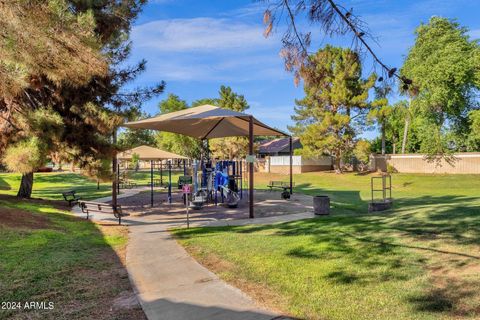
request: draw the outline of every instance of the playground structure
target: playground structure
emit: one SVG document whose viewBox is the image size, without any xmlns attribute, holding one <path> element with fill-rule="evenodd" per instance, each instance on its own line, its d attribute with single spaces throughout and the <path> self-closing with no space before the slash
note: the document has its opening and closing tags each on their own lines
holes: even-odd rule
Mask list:
<svg viewBox="0 0 480 320">
<path fill-rule="evenodd" d="M 194 161 L 193 166 L 193 186 L 194 190 L 192 200 L 192 207 L 197 210 L 202 208 L 205 203 L 213 203 L 217 206 L 219 202 L 226 204 L 230 208 L 234 208 L 238 206 L 238 202 L 243 198 L 243 178 L 242 161 L 230 160 L 219 160 L 213 161 L 209 159 L 205 161 Z"/>
<path fill-rule="evenodd" d="M 191 201 L 193 209 L 201 209 L 204 204 L 213 204 L 226 203 L 228 207 L 234 208 L 238 205 L 238 201 L 243 197 L 243 181 L 242 168 L 244 164 L 240 161 L 226 160 L 191 161 L 185 157 L 148 146 L 141 146 L 120 153 L 117 157 L 117 193 L 122 189 L 130 189 L 140 187 L 150 187 L 150 206 L 154 207 L 154 188 L 161 188 L 167 190 L 167 202 L 172 204 L 172 191 L 173 187 L 172 172 L 180 172 L 184 175 L 179 175 L 177 185 L 180 190 L 184 184 L 192 184 L 194 189 Z M 140 169 L 136 161 L 148 162 L 148 170 Z M 143 176 L 143 179 L 135 178 L 139 175 Z M 164 180 L 164 173 L 168 174 Z M 149 180 L 145 179 L 149 174 Z"/>
<path fill-rule="evenodd" d="M 381 176 L 371 177 L 371 202 L 369 203 L 368 210 L 369 212 L 382 211 L 386 210 L 391 209 L 393 205 L 391 175 L 389 174 L 382 174 Z M 378 187 L 378 183 L 374 183 L 379 180 L 381 181 L 381 187 Z M 377 193 L 381 193 L 381 197 L 375 197 Z"/>
<path fill-rule="evenodd" d="M 290 164 L 290 172 L 289 193 L 293 194 L 292 163 L 292 137 L 279 130 L 267 126 L 250 115 L 209 105 L 203 105 L 142 120 L 124 124 L 124 126 L 133 129 L 149 129 L 182 134 L 205 141 L 212 138 L 219 138 L 237 136 L 246 136 L 249 140 L 249 146 L 248 155 L 245 160 L 248 164 L 248 175 L 249 217 L 254 219 L 254 167 L 255 157 L 253 151 L 253 136 L 289 136 Z M 235 182 L 243 179 L 235 180 L 236 172 L 232 174 L 230 180 L 228 173 L 223 172 L 225 168 L 217 168 L 215 163 L 215 171 L 207 153 L 200 161 L 200 169 L 197 164 L 192 166 L 194 193 L 192 200 L 194 206 L 200 207 L 200 203 L 204 203 L 213 197 L 218 200 L 218 190 L 221 196 L 226 201 L 227 205 L 234 207 L 242 195 L 243 186 L 240 187 L 240 195 L 234 190 L 239 187 Z M 117 188 L 112 188 L 112 200 L 114 207 L 117 202 Z M 198 170 L 204 171 L 204 167 L 206 173 L 202 175 L 202 179 L 199 189 L 198 178 Z M 207 169 L 212 170 L 207 173 Z M 227 165 L 227 171 L 230 170 Z"/>
</svg>

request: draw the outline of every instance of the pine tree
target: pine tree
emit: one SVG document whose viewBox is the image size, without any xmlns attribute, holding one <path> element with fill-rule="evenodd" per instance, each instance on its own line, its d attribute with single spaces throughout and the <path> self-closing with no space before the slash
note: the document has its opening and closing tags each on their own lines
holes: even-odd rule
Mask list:
<svg viewBox="0 0 480 320">
<path fill-rule="evenodd" d="M 374 74 L 367 80 L 362 79 L 360 60 L 356 53 L 348 49 L 327 46 L 310 56 L 309 63 L 302 68 L 300 73 L 304 83 L 305 98 L 296 101 L 298 107 L 295 108 L 296 115 L 292 117 L 297 123 L 291 130 L 299 135 L 303 146 L 302 153 L 307 156 L 318 156 L 324 154 L 329 154 L 335 158 L 335 167 L 337 171 L 341 171 L 340 165 L 342 158 L 349 156 L 354 149 L 356 130 L 355 124 L 362 121 L 370 107 L 367 101 L 369 89 L 373 87 L 375 80 Z"/>
<path fill-rule="evenodd" d="M 119 66 L 128 56 L 131 47 L 128 39 L 131 23 L 136 17 L 145 1 L 139 0 L 116 1 L 112 0 L 87 1 L 71 0 L 26 1 L 15 0 L 0 3 L 1 34 L 5 40 L 0 45 L 0 132 L 1 136 L 0 151 L 14 148 L 34 138 L 38 139 L 38 146 L 44 148 L 41 154 L 52 155 L 63 161 L 73 162 L 85 169 L 86 173 L 93 176 L 107 178 L 112 175 L 112 170 L 105 163 L 117 152 L 111 138 L 112 134 L 123 120 L 137 114 L 141 102 L 162 91 L 163 83 L 151 88 L 142 89 L 132 92 L 121 92 L 122 86 L 136 77 L 145 67 L 144 60 L 135 66 L 120 70 Z M 24 175 L 18 196 L 30 197 L 36 164 Z M 52 128 L 61 127 L 62 130 L 50 130 L 48 135 L 44 133 L 45 127 L 36 125 L 40 123 L 51 129 L 49 118 L 60 119 Z"/>
</svg>

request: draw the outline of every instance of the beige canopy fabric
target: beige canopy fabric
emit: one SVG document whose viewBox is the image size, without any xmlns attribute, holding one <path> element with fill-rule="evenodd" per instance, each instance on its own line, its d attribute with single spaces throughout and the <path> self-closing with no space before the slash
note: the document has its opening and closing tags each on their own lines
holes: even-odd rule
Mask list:
<svg viewBox="0 0 480 320">
<path fill-rule="evenodd" d="M 123 126 L 134 129 L 149 129 L 177 133 L 201 139 L 206 139 L 236 136 L 249 136 L 249 123 L 250 115 L 210 105 L 204 105 L 195 107 L 150 118 L 138 121 L 127 123 Z M 270 127 L 253 118 L 254 125 L 253 130 L 253 135 L 258 136 L 288 136 L 286 133 Z"/>
<path fill-rule="evenodd" d="M 172 153 L 156 148 L 144 145 L 120 153 L 116 156 L 118 160 L 129 161 L 132 159 L 133 154 L 139 154 L 139 160 L 149 161 L 151 160 L 178 159 L 189 159 L 183 156 Z"/>
</svg>

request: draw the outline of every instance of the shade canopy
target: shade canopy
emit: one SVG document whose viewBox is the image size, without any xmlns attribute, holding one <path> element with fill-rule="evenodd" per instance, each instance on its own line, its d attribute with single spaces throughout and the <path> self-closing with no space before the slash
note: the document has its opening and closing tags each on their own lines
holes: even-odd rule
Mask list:
<svg viewBox="0 0 480 320">
<path fill-rule="evenodd" d="M 189 159 L 183 156 L 172 153 L 156 148 L 144 145 L 120 153 L 117 155 L 117 159 L 120 160 L 128 161 L 132 160 L 132 156 L 136 153 L 139 157 L 139 160 L 149 161 L 171 159 Z"/>
<path fill-rule="evenodd" d="M 210 105 L 203 105 L 196 107 L 190 108 L 180 111 L 163 114 L 159 116 L 124 124 L 125 127 L 136 129 L 149 129 L 177 133 L 200 139 L 206 139 L 236 136 L 249 136 L 249 125 L 250 115 Z M 288 136 L 287 134 L 279 130 L 272 128 L 253 118 L 253 135 L 258 136 Z"/>
</svg>

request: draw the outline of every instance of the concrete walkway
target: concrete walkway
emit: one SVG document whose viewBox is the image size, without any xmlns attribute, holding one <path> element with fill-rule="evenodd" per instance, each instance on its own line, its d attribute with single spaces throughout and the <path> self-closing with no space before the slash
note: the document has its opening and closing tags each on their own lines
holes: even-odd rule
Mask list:
<svg viewBox="0 0 480 320">
<path fill-rule="evenodd" d="M 176 215 L 153 215 L 134 217 L 126 217 L 122 219 L 122 223 L 129 226 L 129 240 L 127 248 L 127 270 L 136 294 L 148 319 L 176 320 L 203 319 L 223 319 L 227 320 L 246 319 L 286 319 L 256 305 L 252 299 L 239 290 L 225 283 L 214 274 L 194 260 L 172 237 L 167 228 L 184 225 L 185 221 L 184 215 Z M 261 224 L 267 224 L 304 219 L 314 217 L 313 213 L 300 213 L 298 214 L 251 219 L 207 221 L 193 221 L 192 226 L 215 226 Z M 94 214 L 92 219 L 102 222 L 111 222 L 116 220 L 112 215 L 100 214 Z M 120 196 L 125 197 L 135 195 L 134 191 L 130 191 Z M 109 196 L 95 201 L 103 202 L 110 201 Z M 81 216 L 83 215 L 77 208 L 74 213 Z"/>
<path fill-rule="evenodd" d="M 158 219 L 147 221 L 143 224 L 132 224 L 129 229 L 130 237 L 127 249 L 127 268 L 139 299 L 148 319 L 240 319 L 273 319 L 276 315 L 260 308 L 247 296 L 237 289 L 228 285 L 211 272 L 196 262 L 172 237 L 166 230 L 171 224 Z"/>
</svg>

